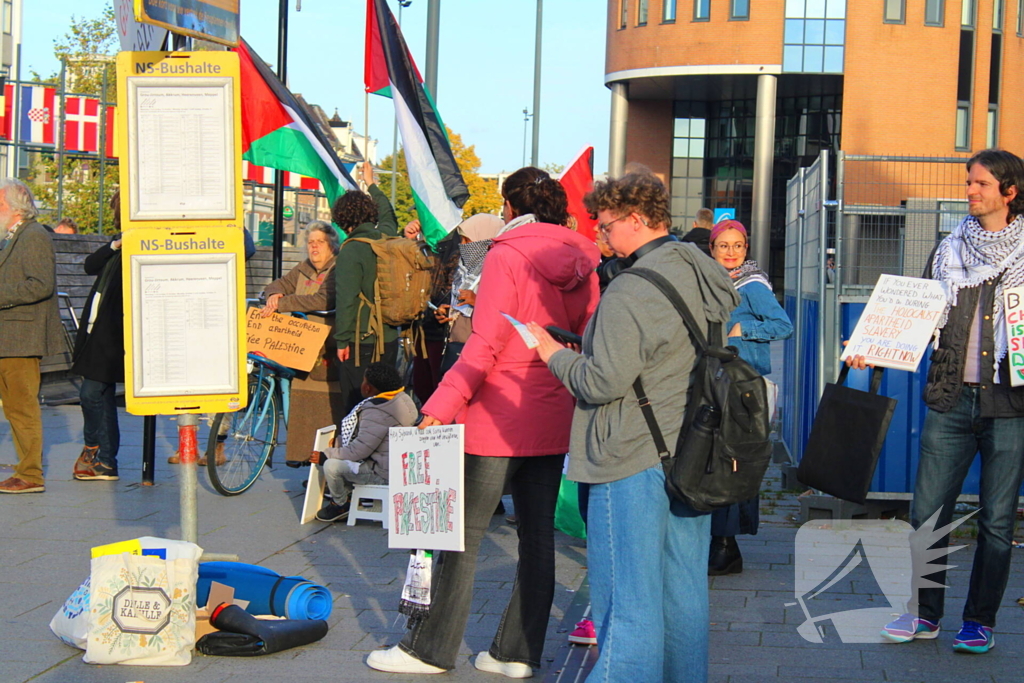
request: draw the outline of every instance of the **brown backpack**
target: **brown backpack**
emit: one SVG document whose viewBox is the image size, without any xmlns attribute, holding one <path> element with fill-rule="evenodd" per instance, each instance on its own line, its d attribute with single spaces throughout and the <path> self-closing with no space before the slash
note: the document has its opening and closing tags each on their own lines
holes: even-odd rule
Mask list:
<svg viewBox="0 0 1024 683">
<path fill-rule="evenodd" d="M 377 263 L 377 275 L 374 286 L 374 301 L 370 301 L 360 292 L 360 310 L 357 314 L 357 326 L 362 307 L 370 307 L 370 329 L 365 332 L 376 334 L 378 352 L 383 353 L 383 326 L 407 326 L 419 318 L 425 309 L 430 295 L 435 257 L 422 249 L 419 242 L 402 237 L 386 236 L 379 239 L 351 238 L 345 242 L 366 242 L 373 250 Z M 357 339 L 361 333 L 357 328 Z"/>
</svg>

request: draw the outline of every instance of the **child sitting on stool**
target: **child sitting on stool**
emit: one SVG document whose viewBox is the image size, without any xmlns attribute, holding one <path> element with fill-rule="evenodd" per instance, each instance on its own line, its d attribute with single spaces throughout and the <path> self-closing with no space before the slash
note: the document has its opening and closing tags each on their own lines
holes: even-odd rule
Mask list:
<svg viewBox="0 0 1024 683">
<path fill-rule="evenodd" d="M 325 480 L 333 500 L 325 505 L 316 515 L 317 520 L 325 522 L 344 521 L 349 515 L 351 493 L 355 485 L 388 485 L 389 429 L 396 426 L 413 426 L 417 419 L 418 411 L 412 399 L 404 391 L 402 380 L 396 368 L 389 364 L 378 362 L 367 366 L 361 386 L 361 392 L 365 399 L 355 406 L 340 423 L 332 446 L 323 452 L 313 451 L 310 460 L 314 464 L 323 463 Z"/>
</svg>

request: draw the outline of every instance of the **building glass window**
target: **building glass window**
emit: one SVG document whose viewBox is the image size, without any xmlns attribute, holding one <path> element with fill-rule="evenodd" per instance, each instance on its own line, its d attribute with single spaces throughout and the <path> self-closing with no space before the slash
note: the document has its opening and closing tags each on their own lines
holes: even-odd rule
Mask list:
<svg viewBox="0 0 1024 683">
<path fill-rule="evenodd" d="M 694 0 L 693 21 L 708 21 L 710 18 L 710 0 Z"/>
<path fill-rule="evenodd" d="M 993 22 L 992 27 L 993 31 L 1002 31 L 1004 20 L 1004 0 L 993 0 Z"/>
<path fill-rule="evenodd" d="M 629 0 L 621 0 L 620 27 L 620 29 L 624 29 L 627 27 L 628 15 L 628 4 Z"/>
<path fill-rule="evenodd" d="M 730 15 L 730 20 L 749 20 L 749 10 L 750 0 L 731 0 Z"/>
<path fill-rule="evenodd" d="M 883 0 L 884 4 L 884 23 L 905 23 L 905 0 Z"/>
<path fill-rule="evenodd" d="M 674 22 L 676 19 L 676 8 L 677 0 L 664 0 L 663 5 L 663 13 L 662 22 Z"/>
<path fill-rule="evenodd" d="M 2 8 L 3 12 L 3 32 L 7 34 L 12 34 L 13 10 L 13 0 L 4 0 Z"/>
<path fill-rule="evenodd" d="M 637 26 L 646 26 L 648 19 L 648 0 L 638 0 L 637 17 Z"/>
<path fill-rule="evenodd" d="M 926 0 L 925 7 L 925 25 L 930 26 L 943 26 L 944 22 L 944 0 Z"/>
<path fill-rule="evenodd" d="M 975 23 L 976 10 L 975 6 L 976 0 L 962 0 L 961 15 L 961 25 L 964 27 L 973 27 Z"/>
<path fill-rule="evenodd" d="M 969 103 L 965 102 L 959 102 L 956 113 L 955 128 L 955 148 L 959 151 L 970 151 L 969 137 L 970 109 Z"/>
<path fill-rule="evenodd" d="M 1018 0 L 1017 7 L 1017 32 L 1018 36 L 1024 36 L 1024 0 Z"/>
<path fill-rule="evenodd" d="M 991 105 L 987 113 L 987 122 L 986 147 L 991 149 L 997 147 L 998 143 L 998 109 L 996 105 Z"/>
<path fill-rule="evenodd" d="M 842 73 L 844 57 L 846 0 L 786 0 L 786 11 L 784 31 L 783 72 Z"/>
</svg>

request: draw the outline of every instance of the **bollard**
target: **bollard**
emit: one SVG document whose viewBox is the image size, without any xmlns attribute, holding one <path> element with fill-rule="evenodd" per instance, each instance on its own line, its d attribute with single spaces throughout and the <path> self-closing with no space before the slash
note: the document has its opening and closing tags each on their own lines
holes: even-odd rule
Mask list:
<svg viewBox="0 0 1024 683">
<path fill-rule="evenodd" d="M 182 540 L 198 544 L 197 483 L 197 471 L 196 473 L 198 414 L 180 414 L 177 418 L 179 436 L 180 480 L 180 519 Z"/>
<path fill-rule="evenodd" d="M 142 486 L 154 486 L 155 458 L 156 416 L 144 416 L 143 450 Z"/>
</svg>

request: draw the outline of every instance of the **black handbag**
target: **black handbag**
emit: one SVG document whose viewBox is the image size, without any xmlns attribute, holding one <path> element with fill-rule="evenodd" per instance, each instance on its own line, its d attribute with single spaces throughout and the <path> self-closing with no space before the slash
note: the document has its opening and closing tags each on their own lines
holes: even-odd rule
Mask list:
<svg viewBox="0 0 1024 683">
<path fill-rule="evenodd" d="M 873 370 L 869 392 L 844 386 L 850 368 L 844 365 L 836 382 L 827 385 L 822 396 L 796 476 L 801 483 L 841 499 L 860 504 L 865 502 L 877 464 L 897 402 L 894 398 L 878 394 L 884 369 L 876 366 Z"/>
</svg>

